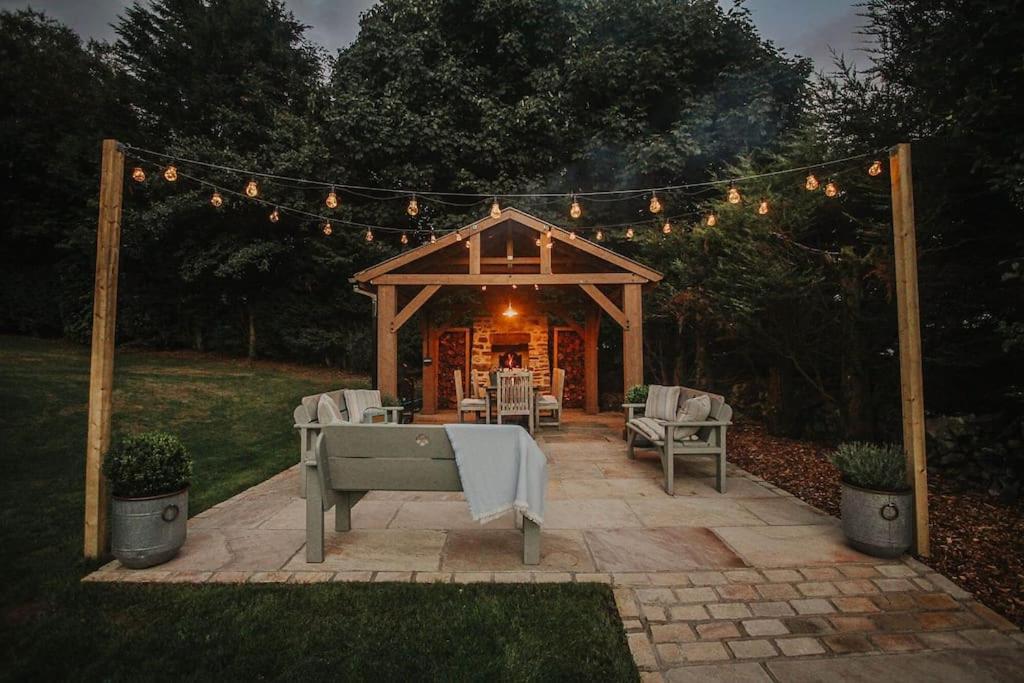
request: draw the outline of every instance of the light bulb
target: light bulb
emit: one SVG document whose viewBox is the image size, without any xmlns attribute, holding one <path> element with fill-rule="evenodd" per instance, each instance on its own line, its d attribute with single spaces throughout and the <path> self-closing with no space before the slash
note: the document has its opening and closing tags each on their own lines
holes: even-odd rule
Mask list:
<svg viewBox="0 0 1024 683">
<path fill-rule="evenodd" d="M 372 231 L 371 229 L 367 229 L 365 236 L 365 240 L 368 242 L 372 242 L 374 240 L 374 236 Z"/>
<path fill-rule="evenodd" d="M 769 205 L 767 200 L 762 200 L 759 204 L 757 211 L 758 215 L 765 215 L 769 213 Z"/>
<path fill-rule="evenodd" d="M 727 201 L 731 204 L 739 204 L 742 199 L 741 195 L 738 189 L 731 185 L 727 193 Z"/>
<path fill-rule="evenodd" d="M 174 165 L 170 165 L 165 169 L 163 174 L 165 179 L 169 182 L 175 182 L 178 177 L 177 169 Z"/>
<path fill-rule="evenodd" d="M 582 214 L 582 210 L 580 205 L 578 201 L 574 197 L 570 209 L 570 216 L 574 219 L 579 219 Z"/>
<path fill-rule="evenodd" d="M 491 206 L 490 211 L 490 216 L 492 219 L 496 219 L 500 218 L 501 214 L 501 209 L 498 202 L 495 197 Z"/>
<path fill-rule="evenodd" d="M 269 219 L 271 223 L 277 223 L 280 219 L 279 209 L 275 208 L 269 215 Z"/>
<path fill-rule="evenodd" d="M 807 176 L 805 183 L 805 189 L 809 191 L 814 191 L 818 189 L 820 185 L 819 181 L 813 173 Z"/>
<path fill-rule="evenodd" d="M 569 237 L 569 239 L 574 241 L 575 240 L 577 239 L 577 236 L 575 232 L 573 231 L 571 231 Z"/>
<path fill-rule="evenodd" d="M 835 182 L 830 180 L 825 187 L 825 195 L 830 198 L 834 198 L 839 194 L 839 190 L 838 186 Z"/>
<path fill-rule="evenodd" d="M 144 170 L 140 167 L 135 167 L 132 172 L 132 177 L 136 182 L 141 183 L 145 181 L 146 177 Z"/>
<path fill-rule="evenodd" d="M 255 180 L 250 180 L 245 187 L 245 192 L 246 196 L 250 198 L 254 198 L 258 197 L 259 193 L 258 185 Z"/>
<path fill-rule="evenodd" d="M 634 231 L 633 227 L 627 227 L 625 234 L 625 235 L 628 240 L 632 240 L 634 236 Z"/>
<path fill-rule="evenodd" d="M 210 201 L 213 207 L 217 208 L 221 207 L 223 203 L 223 199 L 219 192 L 214 191 L 211 197 Z"/>
<path fill-rule="evenodd" d="M 436 239 L 437 239 L 435 234 L 432 230 L 430 236 L 430 243 L 436 243 Z"/>
<path fill-rule="evenodd" d="M 322 231 L 325 236 L 330 236 L 333 232 L 332 226 L 330 222 L 326 222 L 323 226 Z"/>
<path fill-rule="evenodd" d="M 881 174 L 883 170 L 882 163 L 880 160 L 874 160 L 871 164 L 868 169 L 868 174 L 873 177 L 877 176 Z"/>
<path fill-rule="evenodd" d="M 471 243 L 470 241 L 466 241 L 465 245 L 467 249 L 471 249 Z"/>
<path fill-rule="evenodd" d="M 416 216 L 419 212 L 418 202 L 415 197 L 411 197 L 407 207 L 407 214 L 412 217 Z"/>
<path fill-rule="evenodd" d="M 460 241 L 464 238 L 463 237 L 460 231 L 456 229 L 455 233 L 455 237 L 456 241 Z"/>
<path fill-rule="evenodd" d="M 539 291 L 540 287 L 538 283 L 537 285 L 535 282 L 534 287 L 535 291 Z"/>
<path fill-rule="evenodd" d="M 667 219 L 662 226 L 662 232 L 666 235 L 671 234 L 672 230 L 672 226 Z"/>
<path fill-rule="evenodd" d="M 547 249 L 553 249 L 553 246 L 554 242 L 553 238 L 549 235 L 547 239 L 546 246 Z"/>
<path fill-rule="evenodd" d="M 595 236 L 597 241 L 603 241 L 604 237 L 604 232 L 600 229 L 598 229 Z"/>
<path fill-rule="evenodd" d="M 535 245 L 539 247 L 541 246 L 541 240 L 538 236 L 535 241 Z"/>
<path fill-rule="evenodd" d="M 481 288 L 482 291 L 486 291 L 487 289 L 487 285 L 482 285 Z"/>
<path fill-rule="evenodd" d="M 409 241 L 407 234 L 403 232 L 400 239 L 400 243 L 403 245 L 407 245 Z"/>
<path fill-rule="evenodd" d="M 517 284 L 513 283 L 512 285 L 512 289 L 517 289 Z"/>
<path fill-rule="evenodd" d="M 654 214 L 660 213 L 662 211 L 663 207 L 661 203 L 656 194 L 652 194 L 652 196 L 649 205 L 649 211 Z"/>
<path fill-rule="evenodd" d="M 709 213 L 706 218 L 706 225 L 709 227 L 715 227 L 717 224 L 717 216 L 713 213 Z"/>
<path fill-rule="evenodd" d="M 331 209 L 335 209 L 339 205 L 339 201 L 336 193 L 334 189 L 332 188 L 327 196 L 325 200 L 325 205 Z"/>
</svg>

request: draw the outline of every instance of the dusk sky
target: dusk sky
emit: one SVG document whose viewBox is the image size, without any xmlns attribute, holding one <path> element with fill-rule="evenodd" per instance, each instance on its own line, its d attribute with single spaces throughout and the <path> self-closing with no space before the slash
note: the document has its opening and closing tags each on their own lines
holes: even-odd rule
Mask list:
<svg viewBox="0 0 1024 683">
<path fill-rule="evenodd" d="M 856 14 L 855 0 L 748 0 L 748 5 L 762 34 L 782 47 L 789 53 L 812 57 L 818 70 L 831 68 L 830 47 L 846 55 L 849 61 L 862 63 L 866 60 L 861 52 L 861 39 L 856 32 L 862 21 Z M 300 20 L 311 26 L 308 37 L 332 51 L 351 42 L 357 34 L 359 13 L 373 4 L 373 0 L 287 0 L 288 5 Z M 23 8 L 30 5 L 70 25 L 84 36 L 109 40 L 114 37 L 110 25 L 130 0 L 0 0 L 0 9 Z M 731 6 L 732 0 L 719 0 L 723 6 Z"/>
</svg>

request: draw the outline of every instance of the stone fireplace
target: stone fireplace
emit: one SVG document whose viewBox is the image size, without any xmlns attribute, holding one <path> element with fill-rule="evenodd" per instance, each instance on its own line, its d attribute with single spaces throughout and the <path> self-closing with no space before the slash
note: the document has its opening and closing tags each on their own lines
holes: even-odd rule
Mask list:
<svg viewBox="0 0 1024 683">
<path fill-rule="evenodd" d="M 533 371 L 535 385 L 546 387 L 550 386 L 551 368 L 549 353 L 549 322 L 546 316 L 521 315 L 511 318 L 500 316 L 475 318 L 472 325 L 471 369 L 473 386 L 480 387 L 489 383 L 489 373 L 497 369 L 502 362 Z"/>
</svg>

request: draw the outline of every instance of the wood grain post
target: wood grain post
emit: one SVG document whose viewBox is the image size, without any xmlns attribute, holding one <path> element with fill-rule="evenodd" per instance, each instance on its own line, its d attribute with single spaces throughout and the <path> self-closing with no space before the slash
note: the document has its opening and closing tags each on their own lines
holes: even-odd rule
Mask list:
<svg viewBox="0 0 1024 683">
<path fill-rule="evenodd" d="M 397 298 L 396 285 L 382 285 L 377 287 L 377 389 L 384 395 L 397 396 L 397 332 L 392 329 L 397 307 Z"/>
<path fill-rule="evenodd" d="M 103 457 L 110 447 L 117 292 L 124 168 L 124 155 L 115 139 L 103 140 L 101 167 L 94 292 L 94 305 L 92 330 L 86 455 L 84 528 L 84 556 L 93 560 L 105 554 L 109 544 L 107 517 L 109 501 L 106 482 L 102 472 Z"/>
<path fill-rule="evenodd" d="M 424 364 L 422 372 L 422 414 L 430 415 L 437 413 L 437 381 L 439 360 L 437 356 L 438 345 L 436 329 L 431 321 L 424 317 L 422 327 L 423 349 L 423 358 L 432 358 L 429 365 Z"/>
<path fill-rule="evenodd" d="M 644 376 L 643 369 L 643 328 L 642 305 L 642 287 L 638 284 L 625 284 L 623 292 L 623 310 L 626 320 L 626 324 L 623 328 L 623 392 L 627 391 L 632 386 L 643 383 Z"/>
<path fill-rule="evenodd" d="M 594 306 L 589 306 L 587 309 L 583 339 L 584 343 L 584 376 L 585 412 L 589 414 L 595 414 L 599 412 L 598 353 L 598 348 L 600 329 L 600 311 Z"/>
<path fill-rule="evenodd" d="M 906 455 L 908 478 L 914 490 L 915 510 L 915 546 L 917 554 L 927 557 L 930 553 L 929 524 L 921 339 L 913 187 L 910 143 L 900 143 L 890 150 L 890 170 L 893 223 L 894 252 L 898 321 L 904 451 Z"/>
</svg>

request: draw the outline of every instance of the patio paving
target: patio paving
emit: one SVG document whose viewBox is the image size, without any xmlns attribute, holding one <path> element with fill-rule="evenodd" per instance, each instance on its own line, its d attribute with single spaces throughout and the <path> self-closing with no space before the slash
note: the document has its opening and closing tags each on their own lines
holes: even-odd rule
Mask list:
<svg viewBox="0 0 1024 683">
<path fill-rule="evenodd" d="M 333 533 L 333 512 L 327 513 L 324 563 L 304 562 L 304 501 L 298 497 L 298 465 L 190 519 L 188 541 L 179 556 L 158 568 L 132 571 L 112 561 L 84 581 L 233 582 L 410 581 L 419 582 L 600 582 L 611 584 L 630 648 L 645 680 L 890 680 L 906 676 L 938 680 L 1024 680 L 1024 638 L 1020 631 L 941 575 L 916 560 L 878 561 L 846 547 L 837 521 L 770 484 L 730 465 L 727 494 L 715 491 L 710 462 L 678 460 L 675 498 L 661 490 L 661 466 L 652 451 L 633 461 L 626 459 L 619 414 L 586 415 L 570 413 L 560 430 L 540 429 L 537 439 L 550 460 L 548 499 L 539 566 L 522 565 L 522 541 L 511 514 L 483 526 L 472 521 L 462 493 L 372 492 L 353 508 L 351 533 Z"/>
</svg>

